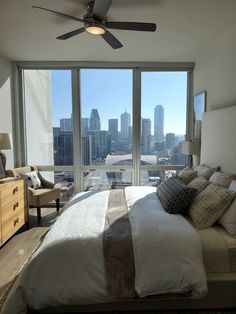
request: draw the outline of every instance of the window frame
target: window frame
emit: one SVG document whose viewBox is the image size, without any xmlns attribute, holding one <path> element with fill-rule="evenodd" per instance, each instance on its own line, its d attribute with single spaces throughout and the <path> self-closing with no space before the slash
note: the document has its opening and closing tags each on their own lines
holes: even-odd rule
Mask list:
<svg viewBox="0 0 236 314">
<path fill-rule="evenodd" d="M 187 72 L 186 129 L 186 140 L 191 139 L 192 135 L 193 117 L 192 113 L 193 77 L 194 63 L 190 62 L 158 62 L 154 63 L 136 62 L 46 62 L 28 62 L 18 62 L 14 63 L 15 91 L 15 100 L 13 104 L 13 116 L 14 126 L 13 133 L 15 160 L 15 166 L 21 166 L 27 164 L 27 146 L 25 134 L 26 123 L 25 119 L 24 100 L 24 81 L 23 76 L 24 70 L 30 69 L 31 70 L 59 70 L 71 70 L 72 88 L 73 138 L 74 165 L 70 166 L 53 166 L 37 165 L 40 171 L 74 171 L 75 175 L 75 192 L 83 191 L 83 171 L 92 171 L 96 169 L 108 171 L 130 171 L 132 174 L 132 185 L 140 185 L 140 170 L 181 170 L 185 165 L 140 165 L 140 148 L 141 100 L 141 76 L 142 72 L 152 72 L 182 71 Z M 81 121 L 80 84 L 80 69 L 129 69 L 133 71 L 133 107 L 132 111 L 133 117 L 133 166 L 114 166 L 110 167 L 104 166 L 84 166 L 82 163 L 82 152 Z"/>
</svg>

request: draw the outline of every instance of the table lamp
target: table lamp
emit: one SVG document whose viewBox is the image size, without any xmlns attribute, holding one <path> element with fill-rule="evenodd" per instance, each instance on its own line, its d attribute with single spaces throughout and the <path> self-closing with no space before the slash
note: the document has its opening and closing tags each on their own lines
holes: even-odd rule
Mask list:
<svg viewBox="0 0 236 314">
<path fill-rule="evenodd" d="M 182 153 L 188 156 L 188 166 L 191 168 L 193 164 L 192 160 L 192 156 L 195 155 L 200 155 L 200 142 L 194 141 L 185 141 L 183 142 L 182 143 Z"/>
</svg>

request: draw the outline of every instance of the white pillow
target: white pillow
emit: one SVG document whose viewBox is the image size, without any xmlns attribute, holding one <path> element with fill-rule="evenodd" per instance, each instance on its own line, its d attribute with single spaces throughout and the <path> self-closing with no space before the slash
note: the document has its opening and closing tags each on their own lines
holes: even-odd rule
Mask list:
<svg viewBox="0 0 236 314">
<path fill-rule="evenodd" d="M 220 170 L 220 166 L 214 167 L 212 168 L 204 164 L 201 164 L 199 165 L 193 169 L 198 172 L 198 176 L 204 177 L 205 179 L 209 180 L 209 179 L 213 173 Z"/>
<path fill-rule="evenodd" d="M 222 225 L 227 232 L 232 236 L 236 238 L 236 200 L 235 198 L 229 207 L 223 215 L 218 221 L 218 223 Z M 233 180 L 230 185 L 229 188 L 229 190 L 234 191 L 236 192 L 236 180 Z"/>
<path fill-rule="evenodd" d="M 236 176 L 231 174 L 228 174 L 220 172 L 214 172 L 208 181 L 214 183 L 225 188 L 228 188 L 232 181 L 235 180 L 236 180 Z"/>
<path fill-rule="evenodd" d="M 36 171 L 31 171 L 33 172 L 24 173 L 23 176 L 26 177 L 27 177 L 28 181 L 27 180 L 28 186 L 29 187 L 36 189 L 41 188 L 41 182 Z"/>
</svg>

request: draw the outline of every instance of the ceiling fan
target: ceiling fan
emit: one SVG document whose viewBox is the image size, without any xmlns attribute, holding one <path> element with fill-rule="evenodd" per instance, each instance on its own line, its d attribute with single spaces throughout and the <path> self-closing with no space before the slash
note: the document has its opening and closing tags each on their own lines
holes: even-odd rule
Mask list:
<svg viewBox="0 0 236 314">
<path fill-rule="evenodd" d="M 116 29 L 125 30 L 140 31 L 155 32 L 156 28 L 156 23 L 130 22 L 117 22 L 107 21 L 106 16 L 113 0 L 95 0 L 90 2 L 89 2 L 86 13 L 82 19 L 46 8 L 37 6 L 34 6 L 31 8 L 43 10 L 57 15 L 61 17 L 73 20 L 80 22 L 84 24 L 84 26 L 64 34 L 57 37 L 57 39 L 61 40 L 65 40 L 82 33 L 85 31 L 91 34 L 96 35 L 100 35 L 113 49 L 117 49 L 123 47 L 122 43 L 107 29 Z"/>
</svg>

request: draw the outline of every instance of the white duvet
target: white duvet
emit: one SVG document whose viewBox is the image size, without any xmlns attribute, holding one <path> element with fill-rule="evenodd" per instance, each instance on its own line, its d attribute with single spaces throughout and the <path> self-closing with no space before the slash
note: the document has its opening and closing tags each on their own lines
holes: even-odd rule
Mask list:
<svg viewBox="0 0 236 314">
<path fill-rule="evenodd" d="M 99 192 L 84 192 L 79 194 L 72 200 L 71 205 L 58 219 L 44 239 L 40 247 L 22 271 L 3 308 L 3 314 L 13 314 L 27 313 L 27 308 L 36 309 L 59 306 L 85 304 L 93 304 L 107 301 L 105 271 L 103 257 L 103 233 L 109 194 L 109 190 Z M 164 293 L 180 293 L 191 291 L 193 297 L 201 297 L 207 293 L 206 279 L 202 259 L 202 249 L 199 236 L 192 226 L 180 215 L 171 215 L 165 212 L 155 192 L 155 188 L 149 187 L 128 187 L 125 191 L 132 231 L 135 266 L 135 289 L 140 297 Z"/>
</svg>

